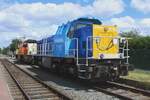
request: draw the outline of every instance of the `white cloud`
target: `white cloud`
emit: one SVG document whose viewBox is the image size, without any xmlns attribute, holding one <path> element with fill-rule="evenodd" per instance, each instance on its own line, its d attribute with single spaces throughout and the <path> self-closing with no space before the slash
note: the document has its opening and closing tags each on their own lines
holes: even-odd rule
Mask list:
<svg viewBox="0 0 150 100">
<path fill-rule="evenodd" d="M 1 32 L 5 31 L 4 32 L 19 31 L 23 31 L 26 26 L 28 26 L 28 24 L 29 24 L 27 20 L 26 20 L 22 17 L 19 15 L 13 13 L 9 13 L 9 14 L 4 12 L 0 12 L 0 25 L 1 29 L 0 27 Z"/>
<path fill-rule="evenodd" d="M 111 23 L 113 25 L 117 25 L 120 32 L 121 31 L 129 31 L 135 29 L 143 35 L 150 35 L 150 18 L 136 19 L 133 18 L 129 16 L 123 16 L 125 17 L 113 18 L 109 21 L 111 22 L 106 22 L 110 24 Z"/>
<path fill-rule="evenodd" d="M 122 12 L 123 12 L 125 4 L 124 3 L 122 0 L 96 0 L 93 4 L 94 15 L 97 15 L 102 16 L 100 15 L 107 17 L 105 16 L 111 15 L 118 14 Z"/>
<path fill-rule="evenodd" d="M 140 23 L 145 26 L 150 27 L 150 18 L 144 18 L 143 21 L 142 19 Z"/>
<path fill-rule="evenodd" d="M 141 32 L 145 35 L 149 35 L 150 37 L 150 18 L 142 18 L 144 19 L 140 20 L 139 25 L 140 23 L 141 30 L 145 31 L 143 32 Z"/>
<path fill-rule="evenodd" d="M 138 10 L 143 12 L 146 13 L 150 13 L 150 0 L 132 0 L 131 2 L 131 6 L 132 6 Z"/>
<path fill-rule="evenodd" d="M 123 17 L 117 18 L 112 18 L 111 21 L 111 23 L 116 25 L 122 28 L 133 27 L 135 25 L 135 21 L 132 17 L 128 16 Z"/>
<path fill-rule="evenodd" d="M 48 35 L 50 35 L 56 31 L 58 25 L 59 25 L 70 20 L 77 19 L 75 18 L 88 16 L 93 17 L 91 16 L 98 17 L 105 17 L 112 16 L 118 14 L 120 14 L 124 9 L 124 5 L 122 1 L 123 0 L 95 0 L 92 5 L 87 5 L 83 6 L 79 4 L 69 3 L 58 4 L 50 3 L 45 4 L 41 3 L 21 4 L 20 4 L 16 2 L 14 4 L 8 3 L 12 5 L 11 6 L 3 7 L 0 11 L 0 32 L 1 36 L 0 41 L 0 47 L 2 43 L 2 42 L 9 43 L 5 41 L 7 41 L 19 36 L 20 37 L 24 35 L 31 38 L 38 39 Z M 3 2 L 0 2 L 0 6 L 2 4 L 8 4 L 3 0 Z M 9 1 L 11 0 L 7 0 Z"/>
</svg>

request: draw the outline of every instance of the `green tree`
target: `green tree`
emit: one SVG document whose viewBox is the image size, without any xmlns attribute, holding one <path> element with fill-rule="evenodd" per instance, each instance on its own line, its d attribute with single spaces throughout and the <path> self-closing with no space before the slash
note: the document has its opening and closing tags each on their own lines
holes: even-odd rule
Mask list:
<svg viewBox="0 0 150 100">
<path fill-rule="evenodd" d="M 0 47 L 0 55 L 2 53 L 2 49 Z"/>
<path fill-rule="evenodd" d="M 138 31 L 134 29 L 135 30 L 132 30 L 128 32 L 122 32 L 120 35 L 124 37 L 136 38 L 141 37 L 140 32 L 138 32 Z"/>
<path fill-rule="evenodd" d="M 18 44 L 22 41 L 18 39 L 13 39 L 9 47 L 10 47 L 10 51 L 12 51 L 14 53 L 18 47 Z"/>
<path fill-rule="evenodd" d="M 129 38 L 129 48 L 132 49 L 150 49 L 150 37 L 148 36 L 144 36 L 140 35 L 140 33 L 138 31 L 134 30 L 127 32 L 123 32 L 122 31 L 121 36 L 131 38 L 130 40 Z"/>
<path fill-rule="evenodd" d="M 4 49 L 3 47 L 2 54 L 3 54 L 7 55 L 9 51 L 9 47 L 5 47 Z"/>
<path fill-rule="evenodd" d="M 150 54 L 150 36 L 146 36 L 140 35 L 138 31 L 134 30 L 132 31 L 127 32 L 123 32 L 122 31 L 121 36 L 126 37 L 132 38 L 130 39 L 129 40 L 129 50 L 130 48 L 129 53 L 130 57 L 129 62 L 132 64 L 134 64 L 136 68 L 149 69 L 150 63 L 149 64 Z"/>
</svg>

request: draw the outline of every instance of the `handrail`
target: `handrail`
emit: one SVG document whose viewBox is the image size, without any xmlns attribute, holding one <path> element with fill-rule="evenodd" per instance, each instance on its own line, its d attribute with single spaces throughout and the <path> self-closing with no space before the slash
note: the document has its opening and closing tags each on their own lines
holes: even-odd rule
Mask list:
<svg viewBox="0 0 150 100">
<path fill-rule="evenodd" d="M 89 59 L 91 59 L 91 57 L 89 57 L 89 51 L 93 50 L 91 49 L 93 48 L 89 48 L 89 40 L 91 41 L 96 38 L 96 39 L 99 38 L 99 39 L 102 38 L 109 38 L 116 39 L 120 39 L 123 37 L 115 36 L 88 36 L 86 40 L 86 61 L 85 65 L 88 66 L 89 62 Z M 76 59 L 76 64 L 79 65 L 80 65 L 79 62 L 79 39 L 77 38 L 68 39 L 70 38 L 67 39 L 71 42 L 75 40 L 75 47 L 73 49 L 69 49 L 69 50 L 66 56 L 73 57 Z M 40 44 L 39 47 L 39 54 L 43 54 L 44 53 L 44 55 L 49 54 L 53 54 L 50 52 L 53 52 L 53 48 L 52 46 L 50 51 L 50 44 L 51 43 L 43 43 L 45 44 Z M 123 47 L 124 48 L 120 48 L 119 43 L 119 41 L 117 45 L 118 45 L 119 49 L 122 49 L 122 51 L 120 52 L 126 60 L 127 65 L 129 63 L 129 59 L 127 58 L 129 58 L 128 53 L 129 49 L 128 48 L 128 38 L 124 38 L 126 39 L 125 48 Z M 61 43 L 58 44 L 64 44 L 65 46 L 65 42 L 63 42 Z M 52 42 L 51 44 L 54 45 Z M 57 44 L 56 42 L 55 44 Z M 72 53 L 73 51 L 73 55 Z M 47 48 L 49 49 L 46 49 Z M 43 51 L 44 49 L 44 52 Z"/>
<path fill-rule="evenodd" d="M 126 43 L 124 45 L 126 48 L 127 49 L 123 48 L 122 47 L 123 51 L 123 53 L 122 51 L 124 58 L 126 58 L 126 65 L 127 64 L 129 64 L 129 60 L 128 57 L 129 59 L 128 53 L 129 49 L 128 48 L 128 38 L 116 36 L 93 36 L 95 37 L 91 36 L 88 36 L 86 42 L 86 66 L 88 66 L 89 56 L 88 55 L 90 49 L 91 50 L 90 48 L 89 50 L 88 44 L 89 39 L 92 38 L 90 39 L 99 38 L 112 38 L 112 39 L 116 38 L 114 39 L 118 38 L 116 39 L 125 38 L 126 39 Z M 118 45 L 118 46 L 120 50 L 119 42 Z M 125 51 L 126 53 L 126 57 L 125 56 Z"/>
</svg>

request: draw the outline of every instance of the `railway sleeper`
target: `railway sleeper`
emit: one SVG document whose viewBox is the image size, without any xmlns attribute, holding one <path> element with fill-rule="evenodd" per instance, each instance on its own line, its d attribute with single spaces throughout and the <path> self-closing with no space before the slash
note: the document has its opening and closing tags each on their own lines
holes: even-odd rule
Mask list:
<svg viewBox="0 0 150 100">
<path fill-rule="evenodd" d="M 26 85 L 28 86 L 24 85 L 23 84 L 23 88 L 42 88 L 44 86 L 40 85 Z"/>
<path fill-rule="evenodd" d="M 57 97 L 55 97 L 53 98 L 46 98 L 46 100 L 64 100 Z M 42 100 L 40 99 L 32 99 L 35 100 Z"/>
<path fill-rule="evenodd" d="M 35 92 L 31 91 L 27 93 L 30 95 L 39 94 L 49 94 L 51 92 L 47 90 L 48 91 L 33 91 Z"/>
<path fill-rule="evenodd" d="M 36 85 L 41 83 L 34 83 L 36 82 L 32 83 L 24 82 L 20 82 L 20 84 L 25 85 Z"/>
<path fill-rule="evenodd" d="M 19 96 L 21 95 L 17 96 L 19 95 L 15 96 L 13 96 L 13 100 L 23 100 L 24 98 L 24 96 Z"/>
<path fill-rule="evenodd" d="M 48 89 L 44 88 L 25 88 L 25 91 L 44 91 L 45 90 L 46 91 Z"/>
<path fill-rule="evenodd" d="M 53 94 L 49 94 L 51 93 L 47 94 L 43 94 L 31 95 L 31 99 L 43 99 L 50 98 L 59 97 L 57 95 Z"/>
</svg>

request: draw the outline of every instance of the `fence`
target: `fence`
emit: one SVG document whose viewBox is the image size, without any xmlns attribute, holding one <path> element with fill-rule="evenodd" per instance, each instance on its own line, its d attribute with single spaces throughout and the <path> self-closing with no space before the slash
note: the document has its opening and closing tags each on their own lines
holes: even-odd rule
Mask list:
<svg viewBox="0 0 150 100">
<path fill-rule="evenodd" d="M 133 49 L 135 50 L 130 50 L 129 54 L 130 56 L 129 62 L 135 66 L 135 68 L 144 69 L 150 70 L 150 49 Z"/>
</svg>

